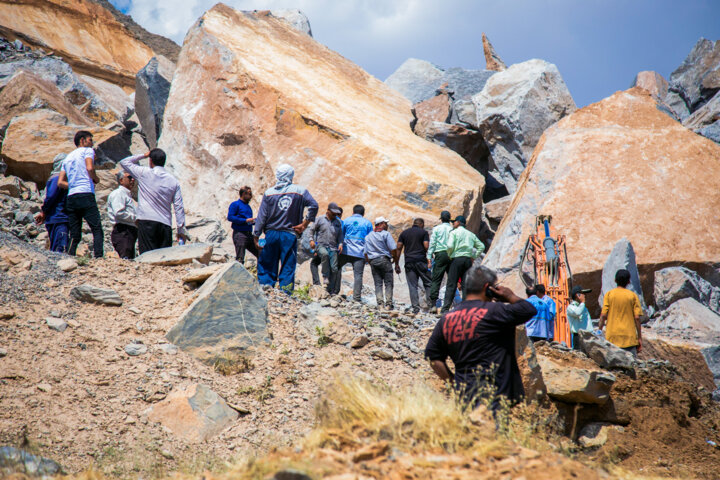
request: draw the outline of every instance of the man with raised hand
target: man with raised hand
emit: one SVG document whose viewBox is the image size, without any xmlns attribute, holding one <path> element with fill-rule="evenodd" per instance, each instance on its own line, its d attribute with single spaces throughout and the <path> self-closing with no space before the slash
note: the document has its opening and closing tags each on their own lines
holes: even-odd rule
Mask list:
<svg viewBox="0 0 720 480">
<path fill-rule="evenodd" d="M 138 241 L 139 253 L 172 246 L 172 211 L 174 208 L 177 227 L 176 235 L 178 240 L 187 238 L 187 233 L 185 227 L 185 213 L 180 185 L 176 178 L 165 170 L 166 155 L 163 150 L 156 148 L 144 154 L 127 157 L 120 162 L 120 166 L 138 182 L 138 204 L 137 213 Z M 149 166 L 142 166 L 137 163 L 144 158 L 149 158 Z"/>
<path fill-rule="evenodd" d="M 126 172 L 122 170 L 115 175 L 119 186 L 108 196 L 107 203 L 107 207 L 108 217 L 113 226 L 111 234 L 111 242 L 119 257 L 125 259 L 134 259 L 136 251 L 135 245 L 138 237 L 138 231 L 136 225 L 136 205 L 131 195 L 131 191 L 135 184 L 134 178 Z"/>
<path fill-rule="evenodd" d="M 260 235 L 265 234 L 265 246 L 261 249 L 258 261 L 258 280 L 260 284 L 280 287 L 289 294 L 293 292 L 297 257 L 298 238 L 316 217 L 319 206 L 306 188 L 293 184 L 294 168 L 287 164 L 282 164 L 276 170 L 276 184 L 264 193 L 257 215 L 253 232 L 255 244 L 259 248 Z M 305 209 L 307 209 L 307 215 L 303 218 Z"/>
</svg>

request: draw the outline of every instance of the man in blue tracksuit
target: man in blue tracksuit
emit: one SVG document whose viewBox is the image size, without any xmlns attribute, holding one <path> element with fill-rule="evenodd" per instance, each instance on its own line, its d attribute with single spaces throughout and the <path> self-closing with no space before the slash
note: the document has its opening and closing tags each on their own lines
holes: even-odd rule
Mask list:
<svg viewBox="0 0 720 480">
<path fill-rule="evenodd" d="M 363 274 L 365 263 L 364 253 L 365 237 L 374 230 L 371 222 L 364 218 L 365 210 L 364 205 L 355 205 L 353 208 L 353 215 L 342 221 L 342 226 L 344 238 L 342 253 L 339 256 L 338 264 L 339 268 L 335 281 L 333 293 L 339 295 L 341 283 L 341 274 L 343 266 L 348 263 L 352 264 L 354 277 L 353 288 L 353 301 L 361 302 L 361 295 L 363 280 Z"/>
<path fill-rule="evenodd" d="M 294 170 L 290 165 L 282 164 L 276 170 L 276 184 L 264 193 L 257 215 L 253 232 L 255 244 L 259 249 L 259 237 L 265 232 L 265 244 L 260 253 L 258 261 L 258 280 L 260 284 L 275 286 L 276 283 L 289 294 L 293 291 L 296 262 L 298 237 L 315 218 L 318 210 L 318 204 L 304 187 L 293 184 Z M 304 209 L 307 208 L 307 216 L 303 219 Z"/>
<path fill-rule="evenodd" d="M 60 157 L 54 164 L 54 167 L 46 186 L 46 192 L 45 199 L 42 206 L 42 211 L 35 216 L 36 223 L 40 224 L 44 223 L 50 240 L 50 250 L 54 252 L 67 253 L 69 245 L 69 220 L 65 210 L 65 204 L 68 192 L 68 186 L 65 182 L 63 186 L 59 184 L 59 175 L 64 157 Z"/>
</svg>

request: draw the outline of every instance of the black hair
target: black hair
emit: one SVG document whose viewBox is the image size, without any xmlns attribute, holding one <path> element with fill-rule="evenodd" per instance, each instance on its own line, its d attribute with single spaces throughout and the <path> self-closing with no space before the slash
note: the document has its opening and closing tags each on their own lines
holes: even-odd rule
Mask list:
<svg viewBox="0 0 720 480">
<path fill-rule="evenodd" d="M 530 296 L 535 295 L 536 292 L 534 287 L 526 287 L 526 291 L 525 289 L 526 295 L 528 297 L 532 297 Z"/>
<path fill-rule="evenodd" d="M 358 205 L 360 204 L 353 206 L 353 214 L 358 214 L 362 216 L 364 216 L 365 212 L 365 209 L 363 205 Z"/>
<path fill-rule="evenodd" d="M 540 293 L 545 296 L 546 290 L 545 286 L 541 284 L 537 284 L 534 288 L 535 293 Z"/>
<path fill-rule="evenodd" d="M 74 139 L 74 143 L 76 147 L 79 147 L 81 141 L 86 138 L 92 138 L 93 136 L 91 132 L 84 130 L 80 130 L 75 134 Z"/>
<path fill-rule="evenodd" d="M 625 269 L 621 269 L 616 272 L 615 279 L 616 284 L 621 287 L 626 287 L 630 282 L 631 276 L 629 271 Z"/>
<path fill-rule="evenodd" d="M 158 166 L 164 166 L 166 162 L 166 154 L 162 149 L 156 148 L 149 151 L 149 156 L 152 161 L 153 165 Z"/>
<path fill-rule="evenodd" d="M 249 186 L 244 186 L 239 189 L 239 196 L 241 196 L 242 197 L 245 193 L 250 192 L 251 192 L 251 187 Z"/>
<path fill-rule="evenodd" d="M 497 280 L 497 274 L 492 270 L 482 265 L 477 261 L 468 271 L 465 279 L 466 291 L 467 293 L 476 294 L 481 293 L 486 284 L 494 285 Z"/>
<path fill-rule="evenodd" d="M 420 218 L 415 218 L 413 224 L 413 226 L 424 226 L 424 219 Z"/>
</svg>

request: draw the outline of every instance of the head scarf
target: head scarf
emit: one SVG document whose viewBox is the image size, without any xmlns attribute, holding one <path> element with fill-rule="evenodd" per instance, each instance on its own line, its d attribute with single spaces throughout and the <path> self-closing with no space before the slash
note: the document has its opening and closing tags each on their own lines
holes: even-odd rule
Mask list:
<svg viewBox="0 0 720 480">
<path fill-rule="evenodd" d="M 51 173 L 51 177 L 53 175 L 59 174 L 62 168 L 62 166 L 63 162 L 67 155 L 63 154 L 59 154 L 54 158 L 53 163 L 53 168 Z"/>
<path fill-rule="evenodd" d="M 276 177 L 277 181 L 274 188 L 281 190 L 292 184 L 293 179 L 294 175 L 294 171 L 293 167 L 287 164 L 282 164 L 276 168 Z"/>
</svg>

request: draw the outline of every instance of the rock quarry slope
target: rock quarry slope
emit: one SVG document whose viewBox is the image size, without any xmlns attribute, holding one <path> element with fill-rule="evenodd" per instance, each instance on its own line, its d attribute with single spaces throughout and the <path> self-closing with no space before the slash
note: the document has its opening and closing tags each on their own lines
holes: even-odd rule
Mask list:
<svg viewBox="0 0 720 480">
<path fill-rule="evenodd" d="M 238 12 L 220 3 L 208 12 L 189 30 L 179 59 L 165 111 L 159 147 L 166 150 L 175 173 L 183 183 L 186 206 L 191 212 L 221 219 L 225 214 L 225 205 L 241 185 L 252 185 L 259 200 L 259 193 L 274 183 L 274 166 L 288 162 L 296 168 L 295 183 L 307 186 L 323 208 L 331 200 L 348 210 L 357 202 L 365 205 L 369 216 L 387 215 L 394 225 L 418 215 L 433 219 L 444 208 L 474 218 L 479 215 L 484 178 L 455 153 L 414 136 L 409 124 L 413 119 L 410 102 L 338 54 L 269 14 Z"/>
<path fill-rule="evenodd" d="M 168 40 L 148 33 L 118 12 L 108 2 L 88 0 L 2 0 L 0 4 L 0 33 L 12 39 L 18 38 L 31 46 L 53 51 L 70 64 L 77 73 L 90 75 L 132 89 L 135 82 L 135 75 L 156 53 L 171 57 L 177 54 L 178 47 Z"/>
<path fill-rule="evenodd" d="M 624 236 L 633 244 L 639 265 L 678 264 L 682 263 L 716 266 L 720 259 L 720 221 L 715 213 L 720 201 L 717 185 L 720 180 L 720 148 L 709 140 L 693 133 L 656 108 L 656 102 L 645 90 L 633 88 L 582 109 L 563 119 L 544 133 L 519 183 L 518 189 L 485 260 L 485 264 L 500 271 L 514 285 L 519 285 L 518 268 L 522 249 L 538 214 L 552 215 L 555 228 L 566 235 L 570 265 L 577 281 L 590 273 L 585 279 L 599 284 L 599 274 L 612 246 Z M 645 298 L 653 296 L 650 290 Z"/>
</svg>

